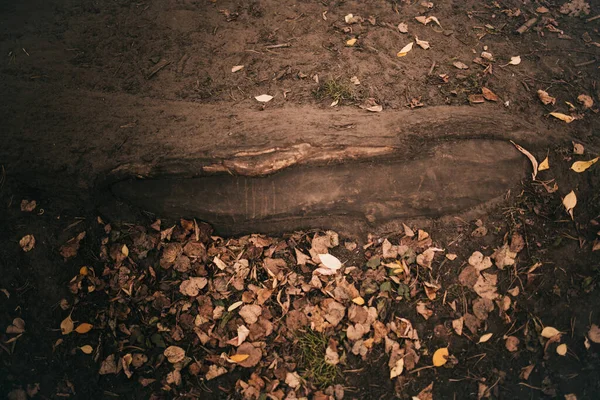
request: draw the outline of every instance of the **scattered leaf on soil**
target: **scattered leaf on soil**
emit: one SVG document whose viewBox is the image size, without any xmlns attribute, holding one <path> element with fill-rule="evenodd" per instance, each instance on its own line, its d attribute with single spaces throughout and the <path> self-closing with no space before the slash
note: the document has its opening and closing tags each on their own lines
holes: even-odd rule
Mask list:
<svg viewBox="0 0 600 400">
<path fill-rule="evenodd" d="M 535 365 L 533 364 L 527 366 L 522 368 L 520 374 L 520 378 L 523 380 L 528 380 L 531 373 L 535 367 Z"/>
<path fill-rule="evenodd" d="M 550 115 L 567 123 L 570 123 L 574 121 L 575 119 L 574 117 L 561 113 L 555 112 L 551 112 Z"/>
<path fill-rule="evenodd" d="M 446 364 L 449 355 L 449 351 L 447 347 L 445 347 L 439 349 L 434 352 L 433 357 L 433 365 L 436 367 L 440 367 Z"/>
<path fill-rule="evenodd" d="M 235 354 L 230 357 L 231 362 L 235 363 L 239 363 L 244 361 L 249 358 L 249 355 L 247 354 Z"/>
<path fill-rule="evenodd" d="M 24 252 L 28 252 L 34 248 L 35 244 L 35 239 L 33 235 L 29 234 L 23 237 L 19 242 L 20 246 Z"/>
<path fill-rule="evenodd" d="M 176 346 L 170 346 L 165 349 L 163 353 L 164 355 L 170 363 L 174 364 L 182 361 L 185 357 L 185 350 L 180 347 Z"/>
<path fill-rule="evenodd" d="M 573 220 L 574 216 L 573 213 L 575 207 L 577 203 L 577 199 L 576 194 L 572 191 L 564 197 L 562 202 L 567 212 L 571 217 Z"/>
<path fill-rule="evenodd" d="M 585 171 L 597 162 L 600 158 L 600 157 L 597 157 L 593 159 L 588 161 L 578 161 L 573 163 L 571 167 L 571 170 L 580 173 Z"/>
<path fill-rule="evenodd" d="M 346 41 L 346 46 L 351 47 L 355 45 L 357 41 L 357 39 L 356 38 L 352 38 Z"/>
<path fill-rule="evenodd" d="M 492 101 L 497 102 L 499 99 L 499 97 L 493 92 L 489 89 L 485 87 L 482 87 L 482 94 L 485 99 L 489 101 Z"/>
<path fill-rule="evenodd" d="M 542 171 L 547 170 L 550 168 L 549 164 L 549 160 L 548 156 L 539 164 L 538 171 Z"/>
<path fill-rule="evenodd" d="M 83 353 L 90 355 L 93 351 L 93 347 L 89 345 L 85 345 L 79 348 Z"/>
<path fill-rule="evenodd" d="M 25 332 L 25 322 L 22 318 L 16 317 L 18 318 L 14 318 L 12 324 L 7 327 L 6 329 L 6 333 L 9 334 L 20 334 Z"/>
<path fill-rule="evenodd" d="M 227 373 L 227 370 L 223 367 L 212 364 L 214 365 L 209 365 L 209 369 L 205 376 L 206 380 L 211 380 Z"/>
<path fill-rule="evenodd" d="M 550 104 L 554 105 L 557 99 L 551 96 L 545 91 L 541 89 L 537 91 L 538 96 L 541 102 L 545 105 L 550 105 Z"/>
<path fill-rule="evenodd" d="M 419 38 L 415 36 L 415 40 L 417 44 L 418 45 L 422 48 L 426 50 L 430 48 L 430 46 L 429 42 L 417 39 Z"/>
<path fill-rule="evenodd" d="M 32 212 L 37 206 L 37 204 L 35 200 L 31 200 L 31 201 L 23 199 L 20 206 L 21 211 L 26 212 Z"/>
<path fill-rule="evenodd" d="M 563 344 L 558 345 L 556 349 L 557 354 L 561 356 L 565 356 L 567 352 L 567 345 L 563 343 Z"/>
<path fill-rule="evenodd" d="M 234 73 L 239 71 L 243 69 L 244 67 L 244 65 L 239 65 L 232 67 L 231 72 Z"/>
<path fill-rule="evenodd" d="M 74 332 L 76 332 L 80 334 L 83 334 L 87 333 L 92 330 L 93 326 L 92 324 L 87 323 L 83 323 L 79 325 L 78 325 Z"/>
<path fill-rule="evenodd" d="M 399 23 L 397 27 L 400 33 L 408 33 L 408 27 L 406 23 Z"/>
<path fill-rule="evenodd" d="M 70 315 L 64 319 L 60 324 L 61 332 L 64 335 L 70 334 L 73 331 L 74 327 L 74 323 Z"/>
<path fill-rule="evenodd" d="M 462 62 L 458 61 L 457 61 L 452 64 L 458 69 L 460 69 L 465 70 L 469 68 L 467 65 Z"/>
<path fill-rule="evenodd" d="M 520 342 L 520 341 L 517 337 L 513 336 L 509 336 L 506 340 L 505 345 L 508 351 L 511 352 L 515 352 L 518 350 L 518 346 Z"/>
<path fill-rule="evenodd" d="M 273 98 L 273 96 L 266 94 L 262 94 L 264 95 L 255 96 L 255 98 L 257 101 L 265 103 L 271 101 Z"/>
<path fill-rule="evenodd" d="M 410 42 L 410 43 L 406 45 L 397 53 L 397 57 L 403 57 L 407 55 L 407 53 L 411 51 L 413 46 L 413 42 Z"/>
<path fill-rule="evenodd" d="M 508 64 L 513 65 L 519 65 L 521 62 L 521 57 L 519 56 L 513 56 L 509 62 Z"/>
<path fill-rule="evenodd" d="M 579 95 L 577 99 L 580 104 L 582 104 L 585 109 L 588 109 L 592 107 L 594 103 L 593 99 L 588 95 L 582 94 L 580 95 Z"/>
<path fill-rule="evenodd" d="M 600 343 L 600 328 L 597 324 L 592 324 L 588 332 L 588 338 L 594 343 Z"/>
<path fill-rule="evenodd" d="M 192 297 L 196 297 L 199 293 L 201 289 L 202 289 L 206 286 L 208 282 L 206 278 L 202 277 L 191 277 L 188 279 L 183 281 L 180 285 L 179 289 L 182 294 Z"/>
<path fill-rule="evenodd" d="M 488 333 L 483 335 L 479 338 L 479 339 L 478 343 L 484 343 L 490 340 L 490 339 L 493 335 L 493 333 Z"/>
<path fill-rule="evenodd" d="M 531 153 L 521 146 L 517 144 L 511 140 L 511 143 L 522 153 L 527 156 L 531 163 L 533 168 L 532 176 L 532 180 L 536 180 L 537 175 L 538 171 L 538 163 L 536 159 Z"/>
<path fill-rule="evenodd" d="M 542 330 L 541 335 L 543 338 L 547 338 L 548 339 L 560 334 L 560 331 L 553 327 L 547 326 Z"/>
</svg>

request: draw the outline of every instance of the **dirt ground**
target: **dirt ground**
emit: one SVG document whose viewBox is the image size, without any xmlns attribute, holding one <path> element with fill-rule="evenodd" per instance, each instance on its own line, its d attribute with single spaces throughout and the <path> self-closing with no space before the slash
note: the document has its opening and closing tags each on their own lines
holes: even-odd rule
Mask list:
<svg viewBox="0 0 600 400">
<path fill-rule="evenodd" d="M 600 337 L 592 331 L 600 322 L 600 251 L 595 251 L 600 235 L 600 170 L 597 164 L 578 174 L 569 168 L 576 161 L 588 161 L 599 155 L 598 88 L 600 6 L 590 0 L 590 8 L 563 15 L 563 1 L 439 1 L 430 8 L 419 1 L 260 1 L 182 0 L 154 2 L 29 0 L 20 2 L 0 1 L 0 80 L 4 143 L 0 152 L 0 393 L 11 399 L 108 398 L 390 398 L 451 399 L 474 398 L 539 398 L 594 399 L 600 388 Z M 254 325 L 239 316 L 220 324 L 208 340 L 191 328 L 178 336 L 183 301 L 178 284 L 194 275 L 209 279 L 208 288 L 216 288 L 216 278 L 231 273 L 234 252 L 260 270 L 267 258 L 286 260 L 287 269 L 313 285 L 288 311 L 302 312 L 333 298 L 349 310 L 357 297 L 341 300 L 325 290 L 340 284 L 336 277 L 317 278 L 326 289 L 316 287 L 311 272 L 298 264 L 297 249 L 308 254 L 324 231 L 282 232 L 273 239 L 255 239 L 196 237 L 211 258 L 192 258 L 195 274 L 160 264 L 167 247 L 194 241 L 194 228 L 186 230 L 180 219 L 163 220 L 162 229 L 177 225 L 173 239 L 150 227 L 160 216 L 123 206 L 116 221 L 93 198 L 80 195 L 97 184 L 86 171 L 100 171 L 113 160 L 143 165 L 171 150 L 170 143 L 194 135 L 197 105 L 203 105 L 205 125 L 232 110 L 274 110 L 300 118 L 310 110 L 353 114 L 362 121 L 373 114 L 359 107 L 382 105 L 381 113 L 412 110 L 427 118 L 427 109 L 436 106 L 481 108 L 492 115 L 502 112 L 536 127 L 536 134 L 554 139 L 528 148 L 540 162 L 547 156 L 551 165 L 532 182 L 530 166 L 524 155 L 524 179 L 505 193 L 504 201 L 473 220 L 453 218 L 410 227 L 427 231 L 431 239 L 425 247 L 405 230 L 364 238 L 353 251 L 344 236 L 328 250 L 352 270 L 344 272 L 368 307 L 376 307 L 389 338 L 401 347 L 374 345 L 365 357 L 347 335 L 351 316 L 321 331 L 328 338 L 327 347 L 344 355 L 337 378 L 319 386 L 298 358 L 301 345 L 276 294 L 265 301 L 262 317 L 274 325 L 272 335 L 252 334 L 263 347 L 262 359 L 253 367 L 242 367 L 219 356 L 236 354 L 235 346 L 223 343 L 236 337 L 236 324 Z M 469 310 L 489 302 L 461 277 L 476 250 L 490 257 L 505 246 L 518 247 L 514 265 L 501 268 L 495 256 L 493 270 L 498 293 L 489 312 Z M 428 247 L 445 249 L 426 267 L 413 260 L 401 279 L 411 290 L 409 297 L 384 265 L 372 266 L 374 257 L 390 263 L 395 257 L 384 257 L 384 239 L 393 245 L 405 245 L 422 255 Z M 90 332 L 61 334 L 61 322 L 68 317 L 94 325 Z M 165 360 L 164 348 L 171 345 L 184 349 L 190 358 L 182 366 Z M 388 325 L 402 317 L 411 322 L 420 339 L 401 335 Z M 453 322 L 475 314 L 478 326 L 459 335 Z M 266 269 L 250 283 L 264 289 L 278 284 Z M 572 220 L 561 202 L 572 190 L 578 196 Z M 64 257 L 64 246 L 81 232 L 86 232 L 74 254 Z M 98 374 L 102 364 L 115 354 L 119 373 Z M 173 301 L 176 316 L 152 305 L 158 296 Z M 404 360 L 404 372 L 390 380 L 390 357 Z M 432 367 L 432 355 L 440 348 L 450 349 L 443 366 Z M 397 53 L 417 37 L 431 44 L 427 51 L 416 44 L 401 58 Z M 215 131 L 215 147 L 245 141 L 244 137 L 221 137 Z M 142 287 L 152 292 L 153 300 L 124 294 Z M 499 98 L 479 105 L 482 87 L 489 89 Z M 213 306 L 231 303 L 221 291 L 217 299 L 203 289 Z M 137 356 L 131 379 L 123 369 L 129 354 Z M 131 273 L 123 287 L 114 284 L 125 264 Z M 223 271 L 213 260 L 217 254 L 232 263 Z M 576 118 L 568 124 L 549 115 L 552 111 Z M 557 101 L 544 105 L 537 90 L 544 90 Z M 227 374 L 208 380 L 210 369 L 226 368 Z M 36 242 L 27 253 L 22 238 L 32 234 Z M 542 327 L 554 327 L 562 333 L 543 338 Z M 23 199 L 38 202 L 33 211 L 22 211 Z M 440 24 L 417 22 L 420 15 L 437 17 Z M 525 33 L 515 31 L 531 18 L 538 18 Z M 251 296 L 247 290 L 231 290 L 236 300 Z M 134 341 L 134 327 L 153 339 Z M 426 318 L 417 309 L 422 302 L 433 313 Z M 508 349 L 509 336 L 519 339 L 515 352 Z M 361 283 L 368 279 L 377 283 L 375 293 Z M 254 99 L 264 93 L 274 97 L 265 104 Z M 590 108 L 577 98 L 583 94 L 593 99 Z M 351 24 L 344 20 L 349 13 L 362 18 Z M 556 354 L 559 344 L 567 344 L 567 355 Z M 158 145 L 149 139 L 160 134 L 166 139 Z M 426 284 L 439 287 L 433 300 Z M 306 380 L 296 386 L 294 372 Z M 181 368 L 181 383 L 171 373 Z M 432 395 L 421 392 L 433 382 Z M 400 23 L 407 24 L 408 33 L 399 32 Z M 149 238 L 141 246 L 140 231 Z M 487 332 L 492 339 L 478 343 Z M 393 284 L 394 293 L 381 289 Z M 522 370 L 533 365 L 526 378 Z"/>
</svg>

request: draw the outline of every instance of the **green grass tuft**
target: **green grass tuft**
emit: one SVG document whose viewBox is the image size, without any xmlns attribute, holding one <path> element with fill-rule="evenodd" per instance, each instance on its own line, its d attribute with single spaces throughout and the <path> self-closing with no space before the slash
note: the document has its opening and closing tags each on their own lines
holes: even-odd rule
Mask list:
<svg viewBox="0 0 600 400">
<path fill-rule="evenodd" d="M 300 361 L 300 367 L 303 372 L 303 377 L 308 381 L 319 387 L 326 387 L 332 385 L 336 380 L 340 373 L 339 369 L 336 365 L 332 365 L 325 362 L 326 349 L 328 345 L 328 338 L 322 333 L 316 332 L 312 330 L 306 330 L 308 331 L 298 332 L 298 349 Z"/>
<path fill-rule="evenodd" d="M 351 89 L 346 85 L 342 83 L 337 79 L 329 79 L 321 84 L 313 93 L 317 99 L 330 98 L 335 101 L 341 102 L 345 100 L 355 100 L 355 96 Z"/>
</svg>

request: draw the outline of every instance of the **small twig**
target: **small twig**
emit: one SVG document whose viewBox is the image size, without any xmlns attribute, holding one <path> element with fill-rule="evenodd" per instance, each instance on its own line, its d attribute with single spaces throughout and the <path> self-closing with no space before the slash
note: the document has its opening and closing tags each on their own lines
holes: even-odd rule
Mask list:
<svg viewBox="0 0 600 400">
<path fill-rule="evenodd" d="M 517 33 L 521 35 L 525 33 L 528 30 L 534 25 L 537 23 L 538 19 L 537 17 L 534 17 L 525 22 L 525 23 L 516 30 Z"/>
<path fill-rule="evenodd" d="M 285 48 L 287 48 L 291 47 L 291 44 L 289 43 L 284 43 L 282 44 L 278 44 L 265 46 L 266 49 Z"/>
<path fill-rule="evenodd" d="M 519 385 L 525 386 L 531 389 L 533 389 L 537 390 L 542 391 L 542 389 L 538 387 L 533 386 L 523 382 L 520 382 Z"/>
<path fill-rule="evenodd" d="M 412 370 L 413 371 L 410 371 L 411 374 L 427 369 L 434 368 L 434 365 L 429 365 L 427 366 L 426 366 Z"/>
<path fill-rule="evenodd" d="M 581 67 L 593 64 L 597 61 L 594 59 L 595 60 L 591 60 L 584 62 L 576 64 L 575 63 L 575 67 Z"/>
<path fill-rule="evenodd" d="M 597 19 L 600 19 L 600 14 L 598 15 L 597 15 L 593 17 L 587 19 L 586 22 L 591 22 Z"/>
<path fill-rule="evenodd" d="M 435 60 L 432 64 L 430 69 L 428 73 L 428 76 L 431 76 L 436 65 L 436 64 Z"/>
</svg>

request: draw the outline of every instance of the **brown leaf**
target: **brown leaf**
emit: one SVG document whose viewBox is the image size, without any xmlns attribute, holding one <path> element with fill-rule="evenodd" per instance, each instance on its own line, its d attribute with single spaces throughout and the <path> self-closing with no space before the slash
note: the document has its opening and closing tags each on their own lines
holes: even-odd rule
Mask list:
<svg viewBox="0 0 600 400">
<path fill-rule="evenodd" d="M 417 395 L 418 400 L 433 400 L 433 382 L 432 382 Z"/>
<path fill-rule="evenodd" d="M 474 266 L 470 265 L 466 266 L 459 275 L 459 281 L 461 285 L 471 288 L 474 286 L 479 278 L 480 273 Z"/>
<path fill-rule="evenodd" d="M 93 326 L 92 324 L 87 323 L 83 323 L 79 325 L 78 325 L 74 332 L 76 332 L 80 334 L 83 334 L 87 333 L 92 330 Z"/>
<path fill-rule="evenodd" d="M 485 87 L 482 87 L 482 94 L 485 99 L 489 101 L 492 101 L 497 102 L 499 99 L 499 97 L 493 92 L 489 89 Z"/>
<path fill-rule="evenodd" d="M 28 252 L 32 250 L 34 247 L 36 242 L 34 236 L 30 234 L 29 234 L 23 237 L 19 242 L 20 246 L 24 252 Z"/>
<path fill-rule="evenodd" d="M 65 261 L 76 256 L 80 246 L 80 241 L 86 236 L 86 232 L 84 231 L 72 238 L 63 245 L 60 249 L 60 254 L 64 257 Z"/>
<path fill-rule="evenodd" d="M 262 348 L 258 347 L 251 343 L 246 342 L 239 346 L 237 350 L 237 354 L 247 354 L 249 357 L 237 364 L 243 367 L 250 368 L 255 366 L 259 363 L 262 358 Z"/>
<path fill-rule="evenodd" d="M 499 296 L 497 292 L 497 275 L 483 272 L 479 277 L 476 283 L 473 287 L 474 290 L 480 297 L 492 300 L 496 299 Z"/>
<path fill-rule="evenodd" d="M 460 69 L 464 70 L 470 68 L 467 65 L 459 61 L 457 61 L 452 64 L 458 69 Z"/>
<path fill-rule="evenodd" d="M 522 368 L 519 377 L 523 380 L 528 380 L 531 373 L 535 367 L 535 364 L 533 364 Z"/>
<path fill-rule="evenodd" d="M 453 328 L 455 331 L 457 335 L 461 336 L 463 331 L 464 319 L 465 318 L 461 317 L 460 318 L 453 320 L 452 323 Z"/>
<path fill-rule="evenodd" d="M 588 332 L 588 337 L 592 342 L 596 343 L 600 343 L 600 326 L 599 328 L 597 324 L 592 324 Z"/>
<path fill-rule="evenodd" d="M 488 317 L 488 313 L 494 311 L 494 305 L 492 300 L 484 298 L 479 298 L 474 300 L 472 306 L 473 310 L 473 314 L 480 320 L 486 320 Z"/>
<path fill-rule="evenodd" d="M 468 99 L 471 104 L 477 104 L 484 103 L 485 101 L 485 99 L 483 95 L 479 94 L 472 94 L 468 96 Z"/>
<path fill-rule="evenodd" d="M 585 109 L 588 109 L 592 107 L 594 103 L 593 99 L 589 96 L 584 94 L 580 94 L 577 99 L 579 103 L 581 103 Z"/>
<path fill-rule="evenodd" d="M 506 339 L 505 346 L 509 352 L 515 352 L 518 350 L 518 346 L 520 342 L 520 341 L 517 337 L 513 336 L 510 336 Z"/>
<path fill-rule="evenodd" d="M 74 323 L 70 315 L 62 321 L 60 325 L 61 332 L 64 336 L 72 332 L 74 328 Z"/>
<path fill-rule="evenodd" d="M 114 354 L 110 354 L 101 364 L 101 366 L 99 372 L 100 375 L 112 374 L 116 374 L 118 370 L 117 364 L 116 362 L 116 358 Z"/>
<path fill-rule="evenodd" d="M 31 201 L 23 199 L 21 202 L 20 207 L 21 211 L 26 212 L 32 212 L 37 206 L 37 204 L 35 200 L 31 200 Z"/>
<path fill-rule="evenodd" d="M 181 361 L 185 358 L 185 350 L 180 347 L 176 346 L 170 346 L 165 349 L 163 353 L 169 362 L 173 364 L 177 363 Z"/>
<path fill-rule="evenodd" d="M 416 307 L 416 311 L 426 320 L 427 320 L 433 315 L 433 311 L 428 308 L 427 309 L 427 304 L 423 302 L 418 302 Z"/>
<path fill-rule="evenodd" d="M 245 305 L 240 309 L 239 314 L 244 320 L 246 324 L 251 325 L 257 322 L 259 317 L 262 312 L 262 307 L 258 305 L 253 304 L 249 305 Z"/>
<path fill-rule="evenodd" d="M 538 90 L 537 93 L 540 100 L 544 105 L 548 105 L 550 104 L 554 105 L 556 101 L 556 98 L 553 97 L 543 90 Z"/>
</svg>

